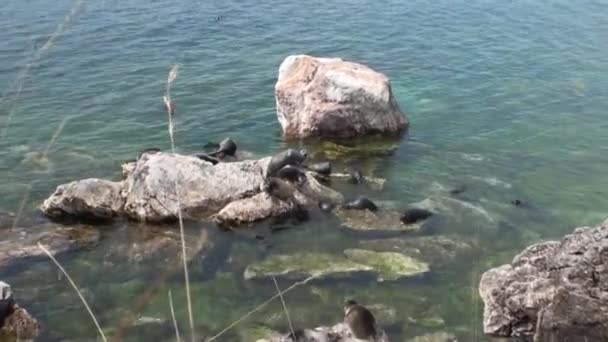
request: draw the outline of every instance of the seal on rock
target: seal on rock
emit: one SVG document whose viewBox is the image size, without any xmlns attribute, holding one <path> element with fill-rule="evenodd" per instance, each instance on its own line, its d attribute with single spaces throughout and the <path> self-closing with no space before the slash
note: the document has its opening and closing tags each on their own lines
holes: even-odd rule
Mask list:
<svg viewBox="0 0 608 342">
<path fill-rule="evenodd" d="M 375 319 L 372 313 L 366 308 L 353 300 L 348 300 L 345 302 L 344 311 L 345 315 L 344 319 L 344 323 L 348 325 L 352 332 L 354 337 L 358 339 L 367 340 L 373 339 L 377 336 Z"/>
<path fill-rule="evenodd" d="M 419 208 L 410 208 L 405 210 L 403 214 L 400 217 L 401 222 L 405 224 L 412 224 L 426 219 L 432 216 L 434 213 L 428 210 Z"/>
<path fill-rule="evenodd" d="M 378 208 L 374 202 L 363 196 L 361 196 L 347 203 L 342 206 L 346 209 L 362 210 L 366 210 L 366 209 L 371 211 L 374 212 L 378 210 Z"/>
<path fill-rule="evenodd" d="M 207 154 L 202 153 L 200 154 L 195 154 L 195 156 L 204 161 L 206 161 L 211 163 L 214 165 L 218 164 L 220 162 L 218 159 Z"/>
<path fill-rule="evenodd" d="M 299 151 L 294 149 L 288 149 L 284 151 L 277 154 L 272 157 L 268 165 L 266 176 L 267 178 L 275 176 L 278 171 L 287 165 L 300 166 L 305 159 L 307 155 L 307 150 L 303 149 Z"/>
<path fill-rule="evenodd" d="M 227 156 L 234 156 L 236 152 L 237 148 L 237 146 L 235 142 L 230 138 L 226 138 L 220 142 L 219 145 L 218 149 L 216 151 L 209 154 L 210 156 L 215 157 L 221 159 L 225 158 Z"/>
<path fill-rule="evenodd" d="M 262 185 L 262 191 L 282 201 L 288 202 L 292 200 L 296 190 L 294 186 L 287 182 L 279 178 L 275 177 L 271 177 L 266 179 Z"/>
<path fill-rule="evenodd" d="M 332 167 L 330 162 L 321 162 L 319 163 L 311 164 L 306 166 L 307 169 L 321 175 L 327 176 L 331 175 Z"/>
<path fill-rule="evenodd" d="M 291 165 L 286 165 L 277 172 L 276 177 L 294 183 L 300 184 L 306 179 L 306 175 L 298 168 Z"/>
</svg>

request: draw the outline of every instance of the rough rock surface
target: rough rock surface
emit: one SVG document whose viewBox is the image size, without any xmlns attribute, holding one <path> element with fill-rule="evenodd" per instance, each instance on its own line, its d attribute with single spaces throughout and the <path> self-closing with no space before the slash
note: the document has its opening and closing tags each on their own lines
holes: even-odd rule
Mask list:
<svg viewBox="0 0 608 342">
<path fill-rule="evenodd" d="M 0 340 L 5 341 L 11 341 L 15 340 L 20 341 L 32 340 L 39 335 L 40 327 L 36 319 L 31 316 L 25 309 L 16 304 L 14 298 L 10 285 L 0 280 Z"/>
<path fill-rule="evenodd" d="M 396 233 L 414 232 L 420 229 L 423 222 L 419 222 L 414 224 L 408 225 L 401 223 L 400 218 L 400 213 L 393 210 L 381 210 L 376 212 L 372 212 L 368 210 L 351 210 L 339 208 L 340 209 L 335 210 L 335 214 L 341 221 L 344 228 L 354 231 L 361 232 L 373 232 Z"/>
<path fill-rule="evenodd" d="M 170 220 L 177 218 L 179 204 L 184 215 L 196 217 L 213 214 L 232 201 L 251 196 L 257 193 L 263 181 L 263 175 L 270 158 L 259 160 L 230 163 L 221 163 L 214 165 L 194 157 L 163 153 L 145 154 L 138 160 L 135 168 L 127 179 L 125 213 L 132 218 L 139 220 L 152 222 Z"/>
<path fill-rule="evenodd" d="M 353 137 L 373 133 L 397 133 L 407 128 L 408 122 L 393 96 L 390 83 L 386 76 L 358 63 L 348 62 L 338 58 L 319 58 L 303 55 L 293 55 L 286 58 L 280 66 L 275 92 L 278 119 L 282 127 L 284 136 L 299 138 L 314 136 L 337 137 Z"/>
<path fill-rule="evenodd" d="M 354 338 L 351 329 L 344 323 L 338 323 L 330 327 L 323 326 L 311 329 L 303 329 L 296 332 L 298 335 L 297 341 L 291 337 L 289 333 L 285 334 L 280 334 L 268 329 L 264 330 L 258 329 L 255 333 L 258 335 L 265 335 L 255 341 L 258 342 L 364 342 L 387 342 L 389 341 L 388 337 L 384 331 L 380 330 L 377 337 L 371 340 L 363 340 Z"/>
<path fill-rule="evenodd" d="M 554 241 L 532 245 L 516 256 L 511 264 L 492 269 L 483 274 L 480 284 L 480 294 L 485 303 L 484 316 L 484 332 L 489 334 L 530 338 L 534 335 L 534 341 L 608 341 L 608 221 L 596 228 L 579 228 L 572 234 L 566 236 L 559 242 Z"/>
<path fill-rule="evenodd" d="M 122 210 L 124 200 L 121 194 L 124 184 L 123 182 L 115 182 L 99 179 L 86 179 L 58 186 L 54 193 L 42 203 L 41 209 L 44 214 L 52 218 L 60 219 L 66 217 L 74 216 L 86 219 L 101 220 L 106 220 L 111 219 L 119 215 Z"/>
</svg>

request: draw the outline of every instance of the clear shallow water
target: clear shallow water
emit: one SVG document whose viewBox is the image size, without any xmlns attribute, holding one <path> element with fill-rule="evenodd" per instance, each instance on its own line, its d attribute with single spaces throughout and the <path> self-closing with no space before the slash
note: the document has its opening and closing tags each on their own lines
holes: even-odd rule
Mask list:
<svg viewBox="0 0 608 342">
<path fill-rule="evenodd" d="M 339 305 L 346 295 L 396 308 L 396 323 L 389 326 L 394 341 L 436 330 L 454 331 L 463 341 L 479 340 L 482 307 L 475 292 L 480 271 L 507 261 L 531 241 L 558 237 L 581 225 L 594 224 L 608 216 L 607 146 L 608 70 L 607 46 L 608 2 L 461 1 L 409 2 L 333 1 L 248 3 L 233 1 L 54 1 L 7 1 L 0 9 L 0 112 L 3 131 L 10 116 L 10 123 L 0 147 L 1 210 L 17 211 L 26 193 L 25 217 L 35 216 L 35 208 L 59 184 L 86 177 L 118 178 L 121 162 L 150 146 L 169 148 L 161 96 L 170 64 L 182 66 L 172 94 L 178 105 L 177 144 L 181 152 L 199 151 L 206 142 L 230 136 L 243 148 L 262 156 L 284 148 L 275 116 L 273 90 L 278 66 L 285 56 L 296 53 L 340 57 L 364 63 L 389 76 L 398 101 L 412 122 L 410 133 L 391 156 L 365 158 L 361 163 L 376 166 L 376 175 L 388 179 L 383 192 L 346 188 L 345 192 L 363 192 L 377 200 L 402 207 L 436 194 L 437 184 L 449 189 L 466 185 L 463 200 L 488 212 L 502 230 L 458 212 L 437 224 L 437 230 L 480 240 L 474 258 L 457 260 L 422 279 L 389 284 L 365 280 L 344 283 L 324 282 L 295 289 L 286 298 L 298 325 L 328 324 L 340 319 Z M 221 255 L 207 267 L 193 267 L 195 312 L 199 335 L 211 335 L 274 293 L 273 284 L 242 281 L 243 262 L 271 254 L 302 249 L 333 250 L 356 245 L 362 237 L 337 230 L 337 221 L 318 217 L 313 221 L 270 236 L 261 244 L 249 234 L 228 234 L 204 225 L 236 262 L 225 263 Z M 88 296 L 103 325 L 112 334 L 122 317 L 141 314 L 169 319 L 166 290 L 173 289 L 183 333 L 187 327 L 179 266 L 168 266 L 161 260 L 142 264 L 113 262 L 106 254 L 114 245 L 140 241 L 133 224 L 122 222 L 102 229 L 102 241 L 98 247 L 61 258 Z M 72 290 L 47 261 L 31 263 L 4 274 L 24 303 L 46 326 L 43 340 L 93 340 L 94 330 Z M 259 322 L 286 330 L 278 302 L 235 330 Z M 173 331 L 166 325 L 129 330 L 131 340 L 170 339 Z M 48 162 L 38 163 L 34 153 L 43 153 L 63 121 L 65 125 L 48 151 Z M 427 317 L 442 317 L 445 326 L 430 327 L 412 322 Z M 140 308 L 135 305 L 145 288 L 159 288 Z M 515 197 L 531 204 L 531 209 L 521 210 L 508 205 Z M 201 226 L 193 225 L 188 231 L 195 237 Z"/>
</svg>

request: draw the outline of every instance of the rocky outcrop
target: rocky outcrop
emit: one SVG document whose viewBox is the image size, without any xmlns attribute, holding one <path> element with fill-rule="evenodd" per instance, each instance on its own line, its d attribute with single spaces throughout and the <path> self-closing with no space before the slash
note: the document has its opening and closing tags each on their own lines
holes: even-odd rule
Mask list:
<svg viewBox="0 0 608 342">
<path fill-rule="evenodd" d="M 36 319 L 31 316 L 25 309 L 16 304 L 10 285 L 0 280 L 0 340 L 14 340 L 23 341 L 32 340 L 39 335 L 40 327 Z"/>
<path fill-rule="evenodd" d="M 277 115 L 285 137 L 300 138 L 313 136 L 330 137 L 353 137 L 373 133 L 397 133 L 407 128 L 408 121 L 400 109 L 392 93 L 390 82 L 386 76 L 363 65 L 336 58 L 319 58 L 303 55 L 293 55 L 286 58 L 281 64 L 275 90 Z"/>
<path fill-rule="evenodd" d="M 41 209 L 44 214 L 52 218 L 59 219 L 70 217 L 78 217 L 83 219 L 98 220 L 108 220 L 113 218 L 121 213 L 124 202 L 121 192 L 125 183 L 119 182 L 115 182 L 99 179 L 86 179 L 58 186 L 54 193 L 46 200 L 42 204 Z"/>
<path fill-rule="evenodd" d="M 264 179 L 263 175 L 270 159 L 266 158 L 259 160 L 246 161 L 213 165 L 196 157 L 164 153 L 143 154 L 127 179 L 124 211 L 126 215 L 137 220 L 154 222 L 170 220 L 177 218 L 178 212 L 178 205 L 181 206 L 182 214 L 193 218 L 207 216 L 217 212 L 232 201 L 252 196 L 260 192 L 260 186 Z"/>
<path fill-rule="evenodd" d="M 87 179 L 59 186 L 55 192 L 42 204 L 41 209 L 48 217 L 59 219 L 66 218 L 106 220 L 122 215 L 139 221 L 156 222 L 177 220 L 179 208 L 184 218 L 199 219 L 212 216 L 216 222 L 233 224 L 246 223 L 290 213 L 295 208 L 294 204 L 301 206 L 314 206 L 319 199 L 328 198 L 335 202 L 343 200 L 340 194 L 321 184 L 308 171 L 304 181 L 296 185 L 293 204 L 272 197 L 262 192 L 262 185 L 265 180 L 265 173 L 271 158 L 233 162 L 222 162 L 214 165 L 196 157 L 158 152 L 142 154 L 137 161 L 123 165 L 124 181 L 118 182 L 96 179 Z"/>
<path fill-rule="evenodd" d="M 608 341 L 608 221 L 596 228 L 579 228 L 572 234 L 566 236 L 559 242 L 553 241 L 532 245 L 516 256 L 511 264 L 492 269 L 483 274 L 480 284 L 480 294 L 485 304 L 484 315 L 484 332 L 492 335 L 523 337 L 529 338 L 533 336 L 535 341 Z"/>
</svg>

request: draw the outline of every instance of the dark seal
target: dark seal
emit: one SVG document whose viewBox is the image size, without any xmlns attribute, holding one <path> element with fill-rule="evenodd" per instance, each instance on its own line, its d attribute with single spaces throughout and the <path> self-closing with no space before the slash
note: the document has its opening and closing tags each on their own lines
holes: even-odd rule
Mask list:
<svg viewBox="0 0 608 342">
<path fill-rule="evenodd" d="M 344 323 L 348 325 L 355 338 L 363 340 L 367 340 L 374 339 L 377 335 L 375 318 L 371 312 L 366 308 L 353 300 L 349 300 L 345 302 L 344 309 L 345 316 L 344 319 Z"/>
<path fill-rule="evenodd" d="M 218 159 L 207 154 L 202 153 L 200 154 L 195 154 L 196 157 L 200 159 L 211 163 L 214 165 L 218 164 L 220 162 L 219 159 Z"/>
<path fill-rule="evenodd" d="M 321 175 L 328 176 L 330 175 L 332 170 L 332 166 L 330 162 L 321 162 L 319 163 L 311 164 L 305 167 L 309 170 Z"/>
<path fill-rule="evenodd" d="M 266 177 L 271 177 L 275 176 L 278 171 L 287 165 L 300 166 L 305 159 L 307 155 L 307 150 L 302 150 L 298 151 L 293 149 L 288 149 L 284 151 L 277 154 L 272 157 L 268 165 Z"/>
<path fill-rule="evenodd" d="M 374 202 L 363 196 L 360 196 L 360 197 L 345 204 L 344 207 L 345 209 L 364 210 L 369 210 L 373 212 L 378 210 L 378 208 Z"/>
<path fill-rule="evenodd" d="M 286 165 L 277 172 L 276 177 L 286 180 L 293 183 L 301 184 L 306 179 L 306 175 L 298 168 L 294 166 L 290 165 Z"/>
<path fill-rule="evenodd" d="M 274 177 L 270 177 L 265 180 L 262 186 L 262 191 L 270 195 L 271 196 L 283 201 L 291 201 L 293 198 L 295 190 L 295 187 L 283 180 L 279 178 Z"/>
<path fill-rule="evenodd" d="M 433 212 L 430 211 L 425 209 L 417 208 L 410 208 L 405 210 L 403 214 L 400 217 L 401 222 L 405 224 L 412 224 L 426 219 L 432 216 Z"/>
<path fill-rule="evenodd" d="M 230 138 L 226 138 L 219 143 L 219 147 L 216 151 L 209 154 L 210 156 L 215 157 L 221 159 L 225 158 L 227 156 L 234 156 L 237 150 L 237 146 L 235 142 L 231 139 Z"/>
</svg>

